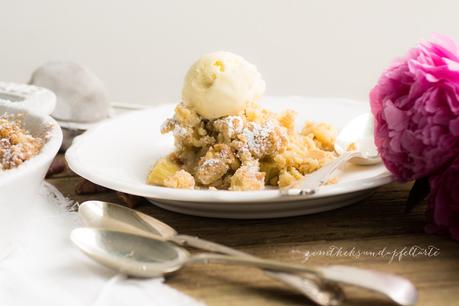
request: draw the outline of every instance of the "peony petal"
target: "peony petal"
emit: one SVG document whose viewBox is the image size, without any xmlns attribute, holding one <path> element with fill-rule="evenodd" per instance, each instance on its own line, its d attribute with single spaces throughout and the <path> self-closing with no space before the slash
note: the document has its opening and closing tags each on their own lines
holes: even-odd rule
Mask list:
<svg viewBox="0 0 459 306">
<path fill-rule="evenodd" d="M 439 98 L 439 91 L 437 87 L 432 87 L 421 97 L 424 99 L 425 103 L 425 110 L 432 113 L 436 112 L 440 107 L 441 109 L 441 101 Z"/>
<path fill-rule="evenodd" d="M 447 65 L 448 69 L 455 71 L 459 71 L 459 62 L 451 60 L 452 59 L 444 58 L 444 60 Z"/>
<path fill-rule="evenodd" d="M 444 126 L 448 125 L 452 117 L 451 113 L 443 109 L 439 109 L 436 113 L 434 113 L 431 119 L 431 124 L 444 125 Z"/>
<path fill-rule="evenodd" d="M 458 214 L 457 215 L 456 217 L 459 217 L 459 192 L 452 192 L 451 197 L 451 201 L 450 206 L 451 210 Z M 448 189 L 452 190 L 459 190 L 459 184 L 456 184 L 456 185 Z M 456 180 L 458 179 L 456 178 L 455 178 Z"/>
<path fill-rule="evenodd" d="M 382 104 L 380 102 L 380 96 L 379 92 L 380 88 L 377 84 L 371 91 L 370 94 L 370 105 L 372 114 L 376 117 L 377 114 L 381 112 L 382 108 Z M 376 122 L 377 122 L 377 120 L 375 117 Z"/>
<path fill-rule="evenodd" d="M 453 136 L 459 136 L 459 117 L 449 122 L 449 130 Z"/>
<path fill-rule="evenodd" d="M 398 152 L 396 153 L 402 152 L 401 147 L 400 141 L 400 137 L 392 137 L 389 143 L 389 148 L 394 152 Z"/>
<path fill-rule="evenodd" d="M 387 101 L 385 104 L 384 110 L 383 110 L 386 121 L 389 129 L 391 130 L 400 131 L 404 130 L 407 126 L 407 119 L 404 112 L 396 107 L 395 107 L 391 101 Z"/>
<path fill-rule="evenodd" d="M 455 240 L 459 240 L 459 225 L 458 227 L 454 227 L 450 228 L 450 234 L 451 238 Z"/>
<path fill-rule="evenodd" d="M 408 152 L 413 155 L 418 156 L 420 155 L 424 148 L 424 146 L 421 139 L 419 139 L 423 137 L 418 138 L 416 134 L 410 130 L 406 130 L 401 133 L 400 140 L 402 149 L 406 150 Z"/>
<path fill-rule="evenodd" d="M 414 100 L 418 99 L 418 97 L 422 95 L 430 88 L 431 84 L 424 79 L 426 78 L 419 78 L 421 79 L 416 79 L 411 85 L 411 87 L 409 91 L 409 100 Z"/>
<path fill-rule="evenodd" d="M 453 89 L 448 90 L 448 94 L 446 96 L 447 101 L 449 106 L 451 110 L 454 114 L 459 115 L 459 101 L 458 96 L 456 92 L 455 88 L 451 88 Z"/>
<path fill-rule="evenodd" d="M 430 82 L 434 83 L 439 81 L 440 79 L 436 77 L 433 74 L 427 73 L 425 75 L 426 80 L 428 80 Z"/>
<path fill-rule="evenodd" d="M 429 126 L 423 130 L 423 142 L 426 146 L 427 145 L 435 146 L 438 142 L 441 136 L 445 133 L 445 129 L 443 127 L 436 125 L 432 126 Z"/>
<path fill-rule="evenodd" d="M 438 33 L 434 33 L 431 40 L 436 47 L 441 47 L 441 51 L 445 53 L 449 58 L 457 58 L 459 57 L 458 53 L 459 49 L 459 47 L 455 41 L 449 37 Z"/>
</svg>

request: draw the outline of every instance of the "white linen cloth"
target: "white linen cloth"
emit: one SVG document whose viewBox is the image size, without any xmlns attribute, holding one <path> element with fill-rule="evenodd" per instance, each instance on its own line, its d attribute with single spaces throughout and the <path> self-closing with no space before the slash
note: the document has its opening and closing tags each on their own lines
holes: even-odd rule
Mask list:
<svg viewBox="0 0 459 306">
<path fill-rule="evenodd" d="M 68 237 L 72 228 L 78 226 L 77 213 L 68 212 L 67 208 L 72 203 L 65 198 L 52 186 L 45 183 L 37 200 L 32 206 L 32 211 L 24 230 L 8 249 L 0 250 L 0 304 L 7 306 L 120 306 L 147 306 L 202 306 L 203 304 L 194 300 L 188 296 L 164 284 L 162 278 L 154 279 L 132 279 L 116 273 L 99 265 L 88 258 L 73 245 Z"/>
</svg>

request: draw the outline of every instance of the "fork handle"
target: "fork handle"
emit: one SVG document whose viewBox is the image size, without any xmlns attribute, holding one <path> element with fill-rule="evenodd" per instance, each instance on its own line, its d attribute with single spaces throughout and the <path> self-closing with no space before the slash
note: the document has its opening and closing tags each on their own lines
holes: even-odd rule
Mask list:
<svg viewBox="0 0 459 306">
<path fill-rule="evenodd" d="M 338 168 L 344 164 L 349 160 L 354 157 L 360 156 L 361 152 L 353 151 L 351 152 L 345 152 L 334 160 L 328 163 L 319 169 L 315 171 L 310 174 L 305 176 L 296 182 L 289 186 L 280 189 L 281 195 L 287 196 L 310 195 L 315 194 L 318 188 L 327 181 L 333 172 Z"/>
<path fill-rule="evenodd" d="M 344 296 L 342 289 L 337 285 L 333 283 L 323 281 L 311 274 L 302 276 L 293 274 L 264 270 L 266 275 L 283 283 L 289 287 L 295 289 L 300 292 L 318 305 L 325 306 L 334 306 L 340 304 Z M 244 252 L 213 242 L 196 237 L 187 235 L 177 235 L 170 239 L 183 246 L 188 246 L 207 251 L 229 255 L 238 256 L 245 258 L 256 258 L 256 257 Z"/>
<path fill-rule="evenodd" d="M 397 275 L 371 270 L 339 265 L 334 265 L 332 266 L 317 268 L 322 274 L 325 279 L 336 282 L 355 286 L 383 294 L 391 299 L 399 305 L 410 306 L 416 304 L 418 297 L 417 291 L 414 285 L 407 279 Z"/>
</svg>

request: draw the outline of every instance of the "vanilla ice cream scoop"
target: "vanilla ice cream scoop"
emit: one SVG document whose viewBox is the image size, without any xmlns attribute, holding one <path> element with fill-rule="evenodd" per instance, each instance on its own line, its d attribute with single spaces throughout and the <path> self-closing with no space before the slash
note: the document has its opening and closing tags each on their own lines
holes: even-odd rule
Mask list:
<svg viewBox="0 0 459 306">
<path fill-rule="evenodd" d="M 225 116 L 235 115 L 243 111 L 248 103 L 256 100 L 263 95 L 265 88 L 265 83 L 260 74 L 255 66 L 236 54 L 221 51 L 207 54 L 203 56 L 196 62 L 191 67 L 186 75 L 182 92 L 182 99 L 183 103 L 193 109 L 199 114 L 207 119 L 213 119 Z"/>
</svg>

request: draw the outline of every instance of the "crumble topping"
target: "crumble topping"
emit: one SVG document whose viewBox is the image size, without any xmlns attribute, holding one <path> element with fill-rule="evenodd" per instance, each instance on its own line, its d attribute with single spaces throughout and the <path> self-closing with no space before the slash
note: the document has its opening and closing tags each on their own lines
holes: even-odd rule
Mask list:
<svg viewBox="0 0 459 306">
<path fill-rule="evenodd" d="M 169 177 L 164 180 L 164 185 L 167 187 L 175 188 L 192 189 L 195 187 L 195 181 L 192 175 L 184 170 L 180 170 L 176 172 L 176 173 Z"/>
<path fill-rule="evenodd" d="M 258 161 L 254 160 L 242 165 L 235 173 L 231 178 L 231 184 L 228 190 L 236 191 L 240 191 L 259 190 L 264 188 L 265 180 L 265 173 L 260 172 L 259 165 Z"/>
<path fill-rule="evenodd" d="M 166 158 L 170 164 L 164 166 L 157 163 L 150 173 L 148 183 L 177 188 L 198 188 L 225 189 L 237 191 L 262 189 L 267 185 L 283 187 L 291 184 L 305 175 L 316 170 L 336 157 L 333 148 L 336 133 L 330 124 L 307 122 L 301 132 L 296 132 L 294 128 L 295 112 L 289 111 L 279 115 L 262 108 L 257 103 L 250 103 L 243 112 L 237 115 L 223 117 L 211 120 L 203 118 L 185 104 L 179 104 L 176 108 L 174 117 L 166 120 L 161 127 L 162 134 L 172 132 L 175 139 L 176 150 Z M 166 163 L 162 158 L 161 163 Z"/>
<path fill-rule="evenodd" d="M 0 116 L 0 171 L 7 170 L 17 167 L 27 160 L 38 154 L 43 146 L 44 142 L 43 139 L 37 137 L 33 137 L 29 132 L 22 127 L 22 115 L 12 115 L 4 114 Z"/>
<path fill-rule="evenodd" d="M 245 143 L 243 148 L 249 150 L 252 155 L 253 156 L 258 159 L 283 151 L 281 146 L 287 142 L 286 134 L 282 127 L 276 126 L 273 121 L 269 120 L 264 124 L 262 125 L 256 122 L 249 122 L 247 128 L 243 129 L 240 137 Z"/>
</svg>

